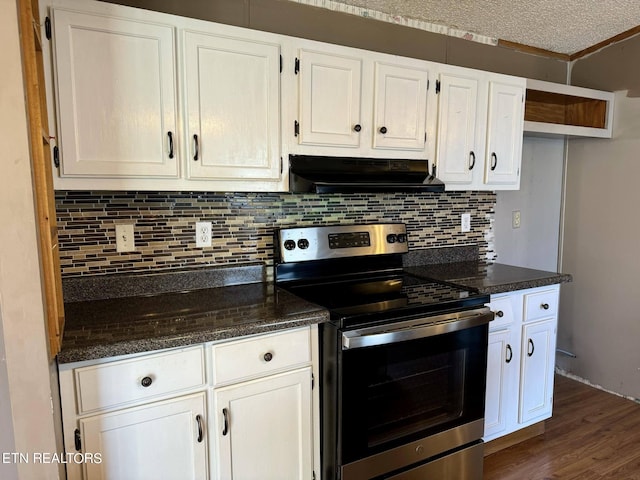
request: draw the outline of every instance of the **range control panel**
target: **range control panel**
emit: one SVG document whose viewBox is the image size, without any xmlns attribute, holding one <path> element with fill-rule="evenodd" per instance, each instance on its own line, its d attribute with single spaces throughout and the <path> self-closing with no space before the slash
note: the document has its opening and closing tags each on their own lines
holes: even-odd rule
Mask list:
<svg viewBox="0 0 640 480">
<path fill-rule="evenodd" d="M 279 262 L 283 263 L 336 258 L 342 258 L 369 255 L 375 255 L 408 252 L 408 240 L 405 225 L 400 223 L 390 223 L 386 224 L 376 224 L 294 228 L 278 230 L 275 237 L 279 247 Z"/>
</svg>

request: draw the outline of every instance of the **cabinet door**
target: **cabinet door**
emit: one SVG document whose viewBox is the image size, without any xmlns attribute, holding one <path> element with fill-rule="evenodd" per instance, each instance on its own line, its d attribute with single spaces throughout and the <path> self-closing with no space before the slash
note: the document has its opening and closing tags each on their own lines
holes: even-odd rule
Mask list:
<svg viewBox="0 0 640 480">
<path fill-rule="evenodd" d="M 191 179 L 279 179 L 280 170 L 280 46 L 275 44 L 236 39 L 202 33 L 186 32 L 184 38 L 187 127 L 188 174 Z"/>
<path fill-rule="evenodd" d="M 170 480 L 203 479 L 207 478 L 207 457 L 205 419 L 205 393 L 177 398 L 178 399 L 86 418 L 79 421 L 83 442 L 83 451 L 89 453 L 101 453 L 101 463 L 85 463 L 84 480 L 129 479 Z"/>
<path fill-rule="evenodd" d="M 301 50 L 299 60 L 299 132 L 298 139 L 300 144 L 315 145 L 328 145 L 346 147 L 358 147 L 360 143 L 360 128 L 355 126 L 361 125 L 361 93 L 362 59 L 305 50 Z"/>
<path fill-rule="evenodd" d="M 535 419 L 543 419 L 549 417 L 552 411 L 553 389 L 555 358 L 556 320 L 552 318 L 546 320 L 524 325 L 521 349 L 522 360 L 521 373 L 519 423 L 525 423 Z"/>
<path fill-rule="evenodd" d="M 426 142 L 427 86 L 429 71 L 375 62 L 375 93 L 373 143 L 373 148 L 389 149 L 424 150 Z"/>
<path fill-rule="evenodd" d="M 62 161 L 61 174 L 65 176 L 102 177 L 177 177 L 179 173 L 176 132 L 177 121 L 174 30 L 171 26 L 61 10 L 54 10 L 55 46 L 55 62 L 59 123 L 59 130 Z"/>
<path fill-rule="evenodd" d="M 511 343 L 511 329 L 505 329 L 489 333 L 488 346 L 487 371 L 485 412 L 485 427 L 484 434 L 485 438 L 499 433 L 507 429 L 507 408 L 510 390 L 508 371 L 518 362 L 513 358 L 514 352 Z"/>
<path fill-rule="evenodd" d="M 443 73 L 440 77 L 440 88 L 438 108 L 437 163 L 438 167 L 437 176 L 444 181 L 446 185 L 459 185 L 468 186 L 472 184 L 474 169 L 481 168 L 482 160 L 482 152 L 476 152 L 476 125 L 478 86 L 478 80 L 472 78 L 462 77 Z"/>
<path fill-rule="evenodd" d="M 489 82 L 489 98 L 487 128 L 487 143 L 485 155 L 486 159 L 485 166 L 485 184 L 490 185 L 511 185 L 519 189 L 520 170 L 522 150 L 524 117 L 524 87 L 516 85 L 511 85 L 494 82 Z"/>
<path fill-rule="evenodd" d="M 311 367 L 254 381 L 242 383 L 235 386 L 215 390 L 216 432 L 218 439 L 218 456 L 219 478 L 226 480 L 281 480 L 308 479 L 312 477 L 312 430 Z"/>
</svg>

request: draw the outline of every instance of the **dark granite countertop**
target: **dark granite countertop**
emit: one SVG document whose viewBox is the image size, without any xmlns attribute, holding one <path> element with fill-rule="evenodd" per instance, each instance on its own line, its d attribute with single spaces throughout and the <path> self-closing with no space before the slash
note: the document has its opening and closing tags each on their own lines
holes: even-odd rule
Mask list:
<svg viewBox="0 0 640 480">
<path fill-rule="evenodd" d="M 410 266 L 406 266 L 405 270 L 414 275 L 441 281 L 476 290 L 481 293 L 495 294 L 568 282 L 572 282 L 572 276 L 568 274 L 544 271 L 502 264 L 496 263 L 487 263 L 474 261 L 457 262 Z"/>
<path fill-rule="evenodd" d="M 248 266 L 141 276 L 112 276 L 103 278 L 73 279 L 65 284 L 65 326 L 62 349 L 57 357 L 60 364 L 184 346 L 324 322 L 330 317 L 325 309 L 301 299 L 264 281 L 264 266 Z M 469 260 L 477 256 L 477 248 L 457 248 L 416 251 L 406 258 L 405 270 L 417 276 L 447 282 L 484 293 L 494 294 L 572 281 L 571 275 Z M 183 291 L 170 291 L 172 287 Z"/>
<path fill-rule="evenodd" d="M 267 332 L 324 322 L 328 319 L 328 312 L 319 306 L 305 301 L 267 282 L 259 282 L 186 291 L 106 299 L 95 299 L 65 303 L 66 318 L 62 349 L 58 356 L 59 363 L 67 363 L 182 346 Z"/>
</svg>

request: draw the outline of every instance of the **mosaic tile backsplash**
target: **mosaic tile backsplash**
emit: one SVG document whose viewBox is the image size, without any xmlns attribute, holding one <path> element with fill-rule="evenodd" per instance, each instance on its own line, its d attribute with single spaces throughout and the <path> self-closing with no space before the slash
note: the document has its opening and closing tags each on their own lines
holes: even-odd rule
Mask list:
<svg viewBox="0 0 640 480">
<path fill-rule="evenodd" d="M 332 195 L 257 193 L 147 192 L 96 192 L 58 191 L 56 195 L 56 203 L 62 272 L 62 277 L 125 273 L 157 273 L 163 271 L 254 263 L 273 264 L 273 230 L 280 227 L 381 222 L 402 222 L 407 224 L 410 249 L 463 245 L 478 245 L 481 259 L 491 261 L 495 259 L 493 244 L 493 223 L 496 197 L 494 192 L 457 192 L 418 194 L 354 194 Z M 115 248 L 115 224 L 134 224 L 136 252 L 118 253 Z M 195 221 L 212 221 L 212 247 L 195 248 Z M 462 213 L 471 213 L 471 232 L 460 233 L 460 217 Z"/>
</svg>

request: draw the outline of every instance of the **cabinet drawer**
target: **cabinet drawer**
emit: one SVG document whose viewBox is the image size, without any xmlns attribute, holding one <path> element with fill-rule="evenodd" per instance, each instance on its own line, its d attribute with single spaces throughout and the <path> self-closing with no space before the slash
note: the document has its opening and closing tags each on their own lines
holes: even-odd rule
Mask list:
<svg viewBox="0 0 640 480">
<path fill-rule="evenodd" d="M 227 383 L 251 377 L 257 377 L 276 371 L 311 362 L 310 334 L 308 328 L 267 335 L 259 337 L 219 344 L 212 347 L 213 361 L 214 383 L 219 384 Z"/>
<path fill-rule="evenodd" d="M 492 298 L 490 303 L 488 305 L 491 311 L 495 313 L 495 318 L 490 324 L 490 330 L 493 331 L 511 323 L 515 320 L 514 310 L 511 297 L 504 297 Z"/>
<path fill-rule="evenodd" d="M 77 390 L 78 412 L 80 414 L 156 397 L 163 396 L 176 392 L 205 385 L 205 375 L 203 349 L 199 347 L 186 350 L 173 351 L 127 360 L 75 369 L 74 374 Z"/>
<path fill-rule="evenodd" d="M 558 289 L 551 289 L 524 295 L 524 320 L 525 322 L 547 317 L 554 317 L 557 315 L 558 303 Z"/>
</svg>

